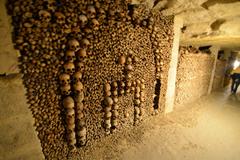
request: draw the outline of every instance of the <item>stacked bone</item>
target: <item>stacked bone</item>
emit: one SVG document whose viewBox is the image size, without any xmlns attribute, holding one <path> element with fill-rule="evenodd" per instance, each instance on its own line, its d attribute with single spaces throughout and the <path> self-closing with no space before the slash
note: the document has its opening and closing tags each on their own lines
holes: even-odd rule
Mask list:
<svg viewBox="0 0 240 160">
<path fill-rule="evenodd" d="M 70 63 L 66 66 L 67 70 L 75 76 L 75 70 L 82 69 L 86 66 L 83 77 L 81 82 L 84 84 L 84 106 L 75 104 L 75 113 L 78 114 L 78 108 L 84 107 L 84 118 L 87 125 L 87 134 L 88 142 L 93 142 L 99 138 L 103 138 L 105 133 L 99 125 L 102 119 L 99 108 L 101 101 L 100 97 L 103 93 L 99 88 L 103 81 L 109 81 L 121 79 L 128 88 L 132 87 L 131 83 L 138 78 L 145 78 L 147 87 L 145 91 L 146 97 L 146 104 L 151 105 L 152 100 L 154 75 L 153 57 L 149 32 L 145 29 L 146 20 L 146 16 L 142 16 L 141 11 L 136 7 L 138 16 L 129 17 L 128 0 L 115 0 L 97 1 L 89 0 L 73 1 L 65 0 L 61 1 L 57 0 L 41 0 L 37 1 L 29 0 L 8 0 L 8 4 L 9 12 L 12 16 L 12 23 L 14 27 L 13 38 L 16 48 L 20 50 L 21 56 L 19 60 L 21 63 L 21 71 L 23 74 L 23 80 L 27 91 L 27 95 L 33 115 L 37 132 L 42 145 L 44 155 L 46 159 L 65 159 L 68 151 L 68 147 L 65 142 L 65 127 L 62 114 L 63 110 L 62 103 L 63 98 L 59 92 L 59 84 L 58 80 L 63 64 L 63 57 L 66 50 L 66 45 L 69 39 L 75 39 L 89 46 L 87 62 L 75 62 L 75 66 Z M 134 65 L 134 68 L 132 80 L 127 85 L 122 74 L 122 68 L 116 65 L 114 60 L 121 55 L 128 54 L 129 50 L 134 50 L 134 56 L 138 56 L 141 62 L 138 66 Z M 120 106 L 123 98 L 127 116 L 132 115 L 132 96 L 126 96 L 118 100 Z M 73 97 L 73 84 L 70 89 L 66 84 L 65 89 L 66 93 Z M 157 22 L 164 24 L 166 28 L 171 28 L 172 24 L 158 19 Z M 122 129 L 124 128 L 119 115 L 118 128 Z M 159 50 L 164 55 L 170 55 L 167 50 Z M 138 17 L 141 23 L 134 28 L 133 23 L 138 22 Z M 64 78 L 70 84 L 69 75 Z M 84 152 L 86 148 L 83 148 L 77 152 Z M 119 114 L 122 115 L 122 110 L 119 108 Z M 145 115 L 149 115 L 147 109 Z M 73 53 L 69 52 L 70 58 Z M 168 65 L 168 61 L 163 61 Z M 164 85 L 167 82 L 163 81 Z M 76 124 L 76 127 L 80 126 Z"/>
<path fill-rule="evenodd" d="M 171 56 L 171 52 L 173 37 L 173 32 L 172 27 L 166 27 L 168 26 L 172 26 L 173 24 L 173 17 L 171 16 L 162 18 L 164 17 L 158 12 L 157 12 L 153 14 L 152 18 L 154 19 L 154 23 L 151 35 L 152 45 L 154 51 L 155 57 L 156 74 L 155 89 L 154 110 L 154 114 L 158 114 L 158 108 L 163 109 L 163 107 L 160 107 L 159 104 L 164 104 L 166 99 L 166 92 L 167 88 L 165 87 L 168 85 L 160 85 L 163 84 L 167 84 L 168 79 L 167 78 Z"/>
<path fill-rule="evenodd" d="M 68 143 L 70 147 L 70 150 L 75 150 L 76 148 L 76 144 L 75 125 L 75 106 L 74 101 L 72 97 L 72 95 L 71 88 L 72 90 L 71 81 L 71 77 L 75 72 L 75 67 L 74 62 L 76 58 L 75 57 L 75 53 L 79 48 L 79 44 L 77 40 L 73 39 L 68 42 L 68 49 L 65 53 L 65 59 L 64 57 L 65 62 L 64 67 L 64 73 L 60 76 L 61 88 L 61 92 L 63 97 L 65 97 L 63 100 L 63 105 L 66 110 L 67 114 L 66 118 L 67 124 L 67 128 L 66 126 L 67 131 L 67 135 Z M 75 93 L 75 84 L 73 87 Z"/>
<path fill-rule="evenodd" d="M 143 90 L 145 89 L 144 80 L 142 80 L 142 83 L 138 78 L 135 83 L 136 83 L 134 98 L 134 125 L 138 124 L 138 123 L 141 119 L 142 114 L 143 116 L 143 107 L 142 102 L 144 102 L 144 95 Z"/>
<path fill-rule="evenodd" d="M 112 114 L 111 110 L 112 110 L 113 101 L 111 97 L 111 85 L 108 83 L 107 82 L 104 86 L 105 97 L 104 101 L 105 105 L 104 112 L 105 110 L 104 118 L 104 122 L 107 135 L 108 134 L 110 134 L 111 128 L 111 120 Z"/>
<path fill-rule="evenodd" d="M 153 39 L 153 44 L 155 59 L 155 65 L 156 71 L 155 69 L 156 75 L 155 87 L 154 104 L 153 109 L 154 107 L 154 113 L 152 114 L 158 114 L 159 103 L 160 93 L 160 88 L 159 83 L 161 83 L 161 79 L 163 76 L 163 72 L 162 74 L 163 68 L 163 63 L 160 56 L 160 50 L 159 52 L 160 45 L 159 41 L 160 37 L 158 31 L 158 27 L 154 26 L 151 36 L 152 41 Z"/>
<path fill-rule="evenodd" d="M 126 73 L 125 77 L 126 81 L 125 79 L 126 83 L 126 92 L 127 94 L 131 92 L 132 88 L 133 85 L 131 81 L 133 69 L 132 60 L 131 56 L 128 56 L 126 60 L 125 71 L 125 75 Z M 129 53 L 133 52 L 131 50 L 130 49 Z"/>
<path fill-rule="evenodd" d="M 141 104 L 139 105 L 140 109 L 140 120 L 141 120 L 144 113 L 144 109 L 143 106 L 144 108 L 143 104 L 145 100 L 145 96 L 144 92 L 145 88 L 146 87 L 144 83 L 145 83 L 145 80 L 143 79 L 141 79 L 140 90 L 141 88 L 140 94 L 140 98 Z"/>
<path fill-rule="evenodd" d="M 117 127 L 118 123 L 117 119 L 119 114 L 118 111 L 119 107 L 117 103 L 118 103 L 118 84 L 115 80 L 112 84 L 112 92 L 113 106 L 111 111 L 112 111 L 111 127 L 112 130 L 110 131 L 114 132 Z"/>
<path fill-rule="evenodd" d="M 71 96 L 67 96 L 69 97 L 64 98 L 63 103 L 63 105 L 66 110 L 67 114 L 66 118 L 67 124 L 67 135 L 68 143 L 70 147 L 70 150 L 73 151 L 76 149 L 76 143 L 75 126 L 75 114 L 74 107 L 75 107 L 73 98 Z"/>
<path fill-rule="evenodd" d="M 81 43 L 81 47 L 76 53 L 76 58 L 77 58 L 75 62 L 76 68 L 76 72 L 75 72 L 73 77 L 74 87 L 74 98 L 76 105 L 76 119 L 77 125 L 76 129 L 77 135 L 77 142 L 79 146 L 82 146 L 86 144 L 86 139 L 87 131 L 85 122 L 84 111 L 85 107 L 83 103 L 84 97 L 84 93 L 83 89 L 84 89 L 82 82 L 82 78 L 84 70 L 84 62 L 87 55 L 87 47 L 90 45 L 88 40 L 87 39 L 83 39 Z"/>
<path fill-rule="evenodd" d="M 66 51 L 64 69 L 65 73 L 61 75 L 61 79 L 66 80 L 62 82 L 62 86 L 61 88 L 63 97 L 64 96 L 70 96 L 68 95 L 74 96 L 76 107 L 70 111 L 75 114 L 73 115 L 74 120 L 71 120 L 71 121 L 67 119 L 67 130 L 69 138 L 68 137 L 70 148 L 75 149 L 76 142 L 76 138 L 75 136 L 73 141 L 72 136 L 73 138 L 72 133 L 73 131 L 75 134 L 75 122 L 78 124 L 76 128 L 77 134 L 77 138 L 78 144 L 82 146 L 86 143 L 86 128 L 85 124 L 83 111 L 84 109 L 84 104 L 82 103 L 84 98 L 83 87 L 83 85 L 81 81 L 82 77 L 82 66 L 83 64 L 81 62 L 81 67 L 79 67 L 80 60 L 86 56 L 86 53 L 82 50 L 84 49 L 80 49 L 80 45 L 78 41 L 75 39 L 70 39 L 68 43 L 68 50 Z M 82 46 L 86 47 L 85 40 Z M 69 127 L 73 125 L 74 124 L 74 129 Z M 72 87 L 71 84 L 71 78 L 73 83 L 72 82 Z M 73 91 L 71 94 L 71 87 Z M 69 124 L 69 122 L 73 123 L 73 124 Z M 78 67 L 75 67 L 75 63 L 76 65 Z M 77 55 L 77 60 L 76 57 L 76 53 Z M 69 110 L 67 110 L 68 114 Z M 76 117 L 75 115 L 76 112 Z"/>
</svg>

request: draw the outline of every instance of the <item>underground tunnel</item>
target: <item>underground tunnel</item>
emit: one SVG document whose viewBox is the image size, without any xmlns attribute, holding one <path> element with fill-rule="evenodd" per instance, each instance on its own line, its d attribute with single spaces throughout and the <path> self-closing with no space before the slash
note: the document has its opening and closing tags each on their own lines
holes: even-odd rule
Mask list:
<svg viewBox="0 0 240 160">
<path fill-rule="evenodd" d="M 0 160 L 126 160 L 208 160 L 219 159 L 240 160 L 240 153 L 240 78 L 240 1 L 236 0 L 226 1 L 204 0 L 187 1 L 183 0 L 39 0 L 1 0 L 0 5 L 0 108 Z"/>
</svg>

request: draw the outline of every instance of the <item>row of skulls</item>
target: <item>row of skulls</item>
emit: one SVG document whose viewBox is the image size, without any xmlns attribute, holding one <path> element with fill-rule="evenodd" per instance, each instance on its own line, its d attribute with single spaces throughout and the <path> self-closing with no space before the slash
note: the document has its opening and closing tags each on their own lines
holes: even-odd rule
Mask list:
<svg viewBox="0 0 240 160">
<path fill-rule="evenodd" d="M 89 5 L 91 6 L 88 6 L 86 15 L 84 14 L 79 15 L 78 18 L 78 26 L 80 26 L 82 28 L 86 27 L 88 24 L 92 24 L 91 25 L 94 30 L 98 30 L 99 24 L 98 20 L 96 18 L 95 20 L 96 11 L 94 7 L 95 6 Z M 51 14 L 51 13 L 45 10 L 40 10 L 38 14 L 40 20 L 44 23 L 51 23 L 49 22 L 53 19 L 55 20 L 57 24 L 63 25 L 65 24 L 67 20 L 64 14 L 60 12 L 55 12 L 53 17 Z"/>
<path fill-rule="evenodd" d="M 104 96 L 105 94 L 104 103 L 105 107 L 104 108 L 104 124 L 106 131 L 107 134 L 111 134 L 110 133 L 115 131 L 115 130 L 118 126 L 118 118 L 119 114 L 118 109 L 119 109 L 118 100 L 119 96 L 121 96 L 129 94 L 130 92 L 134 93 L 134 124 L 137 124 L 141 118 L 142 114 L 143 116 L 143 109 L 144 95 L 143 90 L 145 89 L 144 80 L 142 79 L 143 80 L 132 81 L 133 64 L 138 62 L 139 60 L 138 58 L 133 56 L 133 52 L 131 49 L 128 56 L 124 55 L 120 56 L 118 60 L 118 64 L 124 66 L 125 79 L 122 81 L 115 81 L 111 83 L 106 83 L 104 86 Z M 126 117 L 128 117 L 127 112 L 125 116 Z"/>
<path fill-rule="evenodd" d="M 105 97 L 104 101 L 105 105 L 104 112 L 105 113 L 104 118 L 104 122 L 107 135 L 108 134 L 109 134 L 115 130 L 116 129 L 118 125 L 118 121 L 117 121 L 119 113 L 118 112 L 119 107 L 117 103 L 118 103 L 118 86 L 117 82 L 113 82 L 112 84 L 106 83 L 104 86 L 104 91 Z"/>
<path fill-rule="evenodd" d="M 104 124 L 106 131 L 107 135 L 116 130 L 118 126 L 118 119 L 119 113 L 118 111 L 119 107 L 118 102 L 119 101 L 118 97 L 128 93 L 127 91 L 130 90 L 131 87 L 131 91 L 133 91 L 134 95 L 134 125 L 138 124 L 142 118 L 143 112 L 144 114 L 144 109 L 143 102 L 145 101 L 144 96 L 144 92 L 145 86 L 144 81 L 142 78 L 141 80 L 137 79 L 136 81 L 132 81 L 130 86 L 126 85 L 123 81 L 118 81 L 120 82 L 115 81 L 110 84 L 111 83 L 106 83 L 104 86 L 104 96 L 105 94 L 104 103 Z M 128 84 L 130 84 L 130 81 L 128 81 Z M 124 90 L 124 93 L 122 93 L 122 90 Z M 126 118 L 129 115 L 125 115 Z"/>
<path fill-rule="evenodd" d="M 74 151 L 76 148 L 76 146 L 81 146 L 85 145 L 87 140 L 86 138 L 87 132 L 84 115 L 84 106 L 83 102 L 84 98 L 84 87 L 82 81 L 83 74 L 84 68 L 84 60 L 87 55 L 87 48 L 90 42 L 86 39 L 83 39 L 81 45 L 76 39 L 72 39 L 68 41 L 67 50 L 65 53 L 64 62 L 65 60 L 64 68 L 64 72 L 59 76 L 61 88 L 61 93 L 63 97 L 63 105 L 66 110 L 66 121 L 67 127 L 66 125 L 68 143 L 70 147 L 70 150 Z M 73 94 L 72 92 L 73 89 Z"/>
</svg>

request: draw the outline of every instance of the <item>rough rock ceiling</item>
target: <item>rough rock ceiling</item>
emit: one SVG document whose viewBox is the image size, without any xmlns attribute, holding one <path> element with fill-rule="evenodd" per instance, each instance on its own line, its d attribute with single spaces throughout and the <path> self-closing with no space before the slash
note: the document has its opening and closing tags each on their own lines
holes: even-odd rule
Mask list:
<svg viewBox="0 0 240 160">
<path fill-rule="evenodd" d="M 161 9 L 164 15 L 177 15 L 182 17 L 184 22 L 184 26 L 182 29 L 181 44 L 204 45 L 219 45 L 226 48 L 240 48 L 240 0 L 157 0 L 153 1 L 149 0 L 148 3 L 155 9 Z"/>
</svg>

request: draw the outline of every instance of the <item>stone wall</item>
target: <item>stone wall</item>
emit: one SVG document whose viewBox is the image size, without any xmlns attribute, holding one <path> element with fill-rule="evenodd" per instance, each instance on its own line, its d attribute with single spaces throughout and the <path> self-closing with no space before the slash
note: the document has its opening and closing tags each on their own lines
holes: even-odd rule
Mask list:
<svg viewBox="0 0 240 160">
<path fill-rule="evenodd" d="M 226 63 L 228 63 L 224 60 L 217 60 L 216 69 L 214 77 L 213 86 L 213 91 L 224 87 L 223 85 L 224 85 L 225 72 L 226 68 Z"/>
<path fill-rule="evenodd" d="M 24 87 L 23 88 L 21 77 L 19 74 L 12 74 L 8 76 L 0 77 L 0 104 L 1 108 L 0 113 L 0 160 L 30 160 L 37 159 L 39 160 L 44 159 L 41 148 L 39 140 L 37 137 L 35 130 L 33 126 L 34 120 L 26 102 Z"/>
<path fill-rule="evenodd" d="M 198 50 L 194 48 L 181 47 L 180 50 L 178 69 L 177 74 L 176 95 L 175 104 L 178 105 L 183 105 L 192 102 L 196 100 L 202 96 L 207 94 L 209 85 L 214 61 L 214 57 L 210 56 L 209 54 L 203 53 Z"/>
<path fill-rule="evenodd" d="M 18 73 L 18 66 L 17 68 L 18 61 L 17 63 L 18 51 L 13 48 L 12 37 L 11 20 L 10 16 L 7 15 L 7 11 L 5 5 L 5 0 L 1 0 L 0 3 L 0 43 L 0 74 L 8 73 L 6 74 L 14 73 Z"/>
<path fill-rule="evenodd" d="M 7 11 L 5 5 L 5 0 L 1 0 L 0 3 L 0 42 L 0 108 L 1 106 L 0 113 L 0 160 L 9 160 L 22 159 L 27 160 L 38 159 L 40 160 L 44 158 L 41 147 L 40 142 L 33 126 L 34 120 L 30 111 L 28 108 L 27 101 L 25 95 L 25 91 L 22 82 L 21 75 L 19 74 L 18 63 L 18 51 L 14 49 L 12 41 L 11 17 L 7 16 Z"/>
</svg>

